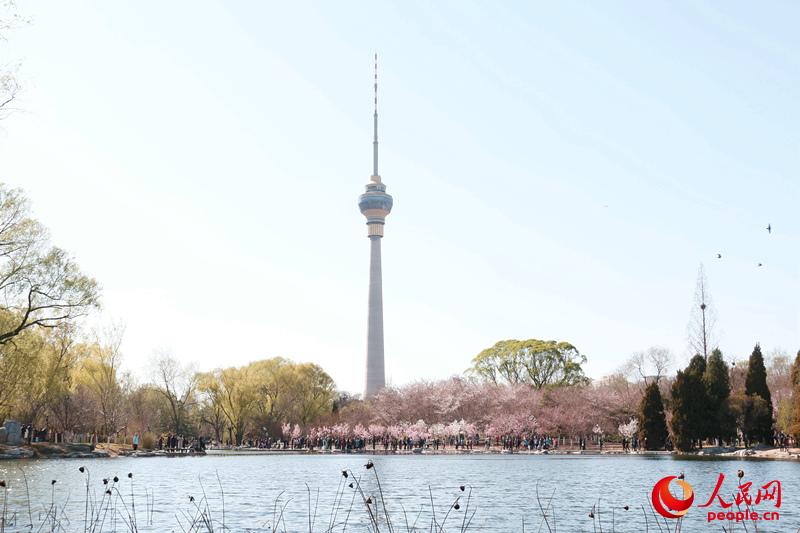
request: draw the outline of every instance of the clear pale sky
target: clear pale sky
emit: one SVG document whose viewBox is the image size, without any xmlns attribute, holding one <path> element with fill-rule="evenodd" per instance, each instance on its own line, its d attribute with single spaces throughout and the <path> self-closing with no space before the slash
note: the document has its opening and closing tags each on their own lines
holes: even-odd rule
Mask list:
<svg viewBox="0 0 800 533">
<path fill-rule="evenodd" d="M 56 243 L 72 252 L 82 268 L 103 284 L 103 319 L 125 323 L 124 354 L 129 367 L 141 373 L 155 350 L 164 348 L 205 370 L 278 355 L 321 364 L 344 390 L 361 391 L 364 373 L 369 249 L 365 223 L 355 204 L 371 172 L 372 53 L 379 53 L 381 174 L 395 200 L 383 244 L 387 379 L 394 384 L 459 374 L 480 350 L 505 337 L 569 340 L 588 356 L 587 372 L 595 378 L 612 372 L 635 350 L 663 344 L 683 360 L 697 268 L 704 261 L 717 314 L 720 343 L 726 355 L 742 360 L 758 340 L 766 350 L 800 348 L 800 177 L 800 61 L 799 4 L 792 2 L 749 3 L 531 2 L 74 2 L 18 0 L 19 10 L 33 21 L 0 45 L 0 64 L 20 62 L 21 110 L 0 124 L 0 180 L 24 188 Z"/>
</svg>

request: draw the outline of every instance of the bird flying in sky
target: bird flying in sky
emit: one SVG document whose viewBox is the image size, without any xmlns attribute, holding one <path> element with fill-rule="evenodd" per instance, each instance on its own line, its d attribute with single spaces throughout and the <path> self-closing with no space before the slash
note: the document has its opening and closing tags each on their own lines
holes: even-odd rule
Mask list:
<svg viewBox="0 0 800 533">
<path fill-rule="evenodd" d="M 716 259 L 721 259 L 722 257 L 723 256 L 719 253 L 717 253 L 716 257 L 718 258 Z"/>
<path fill-rule="evenodd" d="M 766 228 L 769 234 L 770 233 L 771 235 L 771 229 L 772 231 L 771 224 L 768 224 L 768 226 Z"/>
</svg>

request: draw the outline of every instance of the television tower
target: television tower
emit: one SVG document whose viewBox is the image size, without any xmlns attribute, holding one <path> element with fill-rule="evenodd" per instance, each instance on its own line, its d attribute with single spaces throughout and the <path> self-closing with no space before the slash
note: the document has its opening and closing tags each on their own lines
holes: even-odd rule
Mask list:
<svg viewBox="0 0 800 533">
<path fill-rule="evenodd" d="M 368 309 L 367 342 L 366 377 L 364 397 L 367 399 L 373 396 L 385 386 L 384 350 L 381 249 L 381 241 L 384 235 L 385 218 L 391 211 L 393 203 L 392 197 L 386 193 L 386 187 L 382 182 L 378 170 L 378 124 L 377 101 L 377 53 L 375 59 L 374 90 L 374 106 L 373 171 L 365 191 L 359 198 L 358 206 L 361 212 L 367 219 L 368 237 L 370 241 L 370 267 Z"/>
</svg>

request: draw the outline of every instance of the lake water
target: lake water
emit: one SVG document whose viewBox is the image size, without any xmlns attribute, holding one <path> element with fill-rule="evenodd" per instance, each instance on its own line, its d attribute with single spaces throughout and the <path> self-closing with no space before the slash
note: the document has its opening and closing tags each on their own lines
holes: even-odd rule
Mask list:
<svg viewBox="0 0 800 533">
<path fill-rule="evenodd" d="M 695 491 L 695 501 L 684 520 L 682 531 L 722 531 L 722 524 L 707 524 L 707 510 L 696 507 L 709 499 L 720 472 L 726 476 L 721 495 L 728 502 L 737 488 L 736 471 L 743 468 L 746 481 L 753 481 L 752 493 L 772 479 L 782 482 L 782 503 L 779 510 L 769 500 L 752 508 L 757 511 L 779 511 L 779 522 L 760 522 L 758 532 L 797 532 L 800 527 L 800 463 L 783 461 L 686 459 L 669 457 L 611 456 L 450 455 L 425 456 L 374 456 L 375 469 L 365 470 L 366 455 L 258 455 L 167 458 L 160 457 L 75 460 L 0 461 L 0 478 L 8 483 L 8 514 L 16 513 L 16 526 L 6 526 L 6 531 L 28 531 L 28 506 L 22 471 L 27 477 L 36 532 L 53 500 L 59 509 L 58 531 L 84 532 L 85 500 L 85 475 L 77 470 L 82 465 L 89 470 L 98 508 L 103 491 L 102 478 L 121 478 L 113 497 L 118 517 L 112 525 L 109 509 L 102 531 L 131 531 L 127 525 L 132 487 L 139 531 L 190 531 L 188 523 L 202 511 L 210 508 L 213 529 L 221 531 L 223 498 L 226 528 L 233 531 L 271 531 L 274 518 L 287 503 L 278 531 L 309 532 L 309 495 L 306 484 L 310 487 L 312 511 L 320 491 L 313 531 L 327 531 L 331 520 L 339 525 L 333 531 L 341 531 L 347 517 L 347 531 L 369 531 L 369 519 L 362 499 L 343 483 L 342 469 L 350 469 L 360 477 L 364 495 L 378 497 L 377 473 L 395 531 L 406 531 L 403 507 L 410 525 L 416 519 L 420 531 L 430 531 L 432 495 L 439 524 L 458 496 L 460 509 L 451 509 L 442 531 L 461 531 L 465 512 L 474 516 L 468 531 L 509 532 L 528 531 L 549 531 L 542 521 L 536 498 L 537 483 L 543 506 L 552 497 L 554 511 L 549 513 L 551 529 L 566 532 L 628 532 L 659 531 L 649 503 L 652 487 L 661 477 L 683 473 Z M 338 486 L 344 489 L 335 519 L 331 519 Z M 380 506 L 380 531 L 388 531 Z M 466 495 L 472 487 L 472 497 L 467 507 Z M 594 520 L 587 515 L 597 504 Z M 708 509 L 722 510 L 717 502 Z M 206 527 L 195 527 L 194 531 L 209 531 Z M 222 498 L 217 475 L 225 492 Z M 739 524 L 732 531 L 746 531 Z M 641 506 L 647 511 L 647 526 Z M 146 503 L 152 497 L 153 509 Z"/>
</svg>

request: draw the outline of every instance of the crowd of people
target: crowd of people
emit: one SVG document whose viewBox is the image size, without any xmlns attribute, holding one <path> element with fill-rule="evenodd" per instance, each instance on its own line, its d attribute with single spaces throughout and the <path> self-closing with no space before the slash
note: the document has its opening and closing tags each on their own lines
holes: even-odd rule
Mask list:
<svg viewBox="0 0 800 533">
<path fill-rule="evenodd" d="M 157 443 L 157 449 L 170 452 L 177 452 L 200 451 L 205 450 L 206 446 L 205 440 L 201 437 L 190 437 L 182 435 L 177 435 L 169 432 L 168 434 L 159 436 Z M 137 433 L 134 437 L 135 441 L 135 450 L 138 446 Z"/>
<path fill-rule="evenodd" d="M 455 435 L 440 437 L 432 437 L 428 436 L 416 437 L 403 436 L 397 437 L 386 435 L 359 437 L 313 436 L 304 435 L 295 437 L 289 436 L 264 447 L 296 450 L 355 451 L 381 450 L 385 452 L 430 450 L 435 451 L 445 451 L 449 448 L 455 451 L 472 451 L 476 449 L 488 450 L 493 448 L 511 451 L 548 451 L 566 447 L 571 449 L 576 447 L 580 450 L 587 450 L 587 442 L 591 441 L 602 452 L 604 443 L 603 437 L 580 437 L 576 439 L 536 434 L 519 436 L 509 435 L 482 436 L 476 433 L 472 435 Z M 639 451 L 638 440 L 622 439 L 623 452 Z"/>
</svg>

